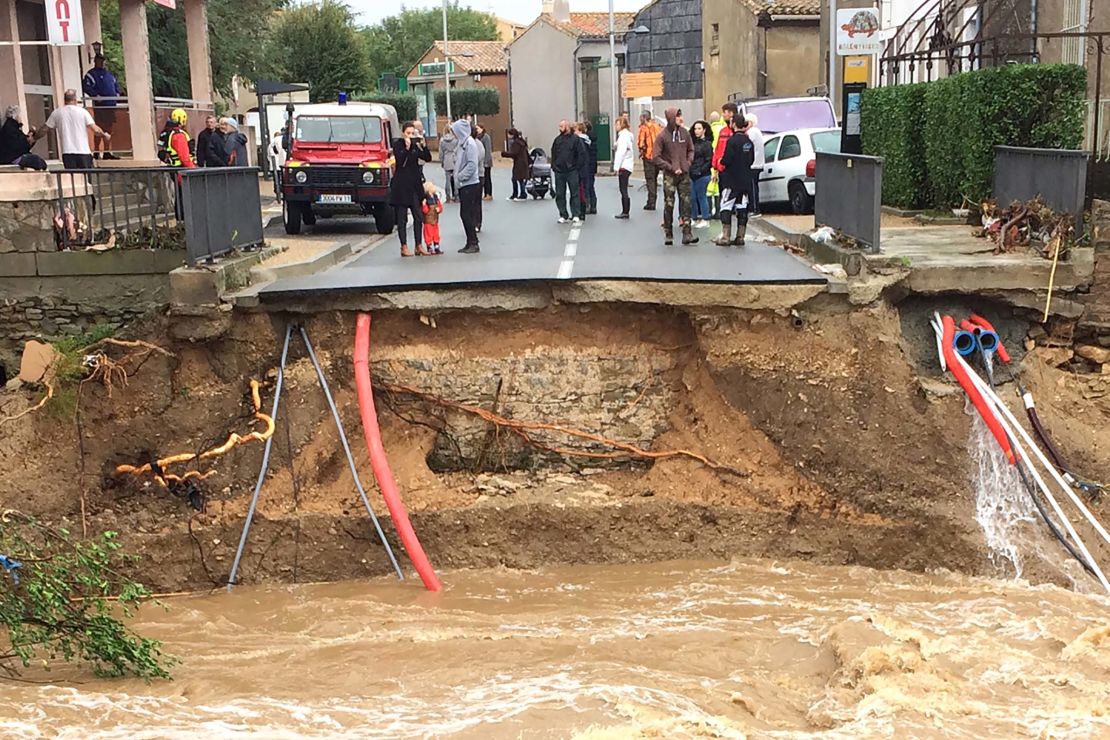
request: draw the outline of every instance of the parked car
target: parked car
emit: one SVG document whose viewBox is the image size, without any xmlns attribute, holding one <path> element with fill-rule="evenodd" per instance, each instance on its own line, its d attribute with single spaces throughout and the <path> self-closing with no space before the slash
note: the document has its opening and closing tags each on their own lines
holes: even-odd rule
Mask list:
<svg viewBox="0 0 1110 740">
<path fill-rule="evenodd" d="M 838 127 L 794 130 L 766 136 L 764 150 L 766 162 L 760 178 L 759 200 L 761 205 L 775 203 L 789 203 L 794 214 L 805 214 L 813 212 L 816 189 L 816 152 L 838 153 L 841 149 L 841 131 Z"/>
<path fill-rule="evenodd" d="M 740 110 L 745 115 L 754 114 L 758 117 L 760 130 L 767 135 L 803 129 L 814 129 L 835 128 L 838 124 L 831 101 L 828 97 L 813 96 L 809 97 L 774 98 L 754 99 L 740 102 Z"/>
</svg>

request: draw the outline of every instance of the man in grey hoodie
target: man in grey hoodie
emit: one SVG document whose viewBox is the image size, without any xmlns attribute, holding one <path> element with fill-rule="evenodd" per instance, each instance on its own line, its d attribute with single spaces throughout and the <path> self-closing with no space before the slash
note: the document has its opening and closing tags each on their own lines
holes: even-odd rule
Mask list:
<svg viewBox="0 0 1110 740">
<path fill-rule="evenodd" d="M 484 153 L 482 144 L 472 137 L 470 121 L 460 120 L 451 124 L 451 128 L 458 142 L 454 175 L 460 202 L 460 215 L 466 235 L 466 245 L 458 252 L 466 254 L 474 254 L 480 252 L 477 231 L 481 219 L 482 199 L 482 189 L 480 178 Z"/>
</svg>

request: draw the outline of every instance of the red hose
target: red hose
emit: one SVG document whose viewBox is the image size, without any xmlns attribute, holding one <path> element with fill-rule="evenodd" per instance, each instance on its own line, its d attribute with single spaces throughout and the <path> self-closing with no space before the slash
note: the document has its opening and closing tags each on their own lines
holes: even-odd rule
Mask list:
<svg viewBox="0 0 1110 740">
<path fill-rule="evenodd" d="M 411 524 L 403 503 L 399 495 L 395 479 L 390 467 L 381 437 L 373 395 L 369 363 L 371 316 L 362 312 L 357 318 L 354 357 L 355 379 L 362 423 L 374 474 L 404 548 L 427 589 L 434 592 L 442 589 L 441 583 L 426 555 Z"/>
<path fill-rule="evenodd" d="M 1009 364 L 1011 360 L 1010 356 L 1006 350 L 1001 340 L 1001 336 L 988 320 L 976 314 L 971 315 L 970 322 L 984 330 L 992 332 L 999 336 L 999 341 L 996 353 L 1004 364 Z"/>
<path fill-rule="evenodd" d="M 969 376 L 963 364 L 959 362 L 957 355 L 953 347 L 956 326 L 954 320 L 949 316 L 945 316 L 942 321 L 943 331 L 942 349 L 948 369 L 951 371 L 985 422 L 1002 449 L 1011 464 L 1016 464 L 1016 459 L 1008 437 L 995 414 L 991 410 L 982 395 Z"/>
</svg>

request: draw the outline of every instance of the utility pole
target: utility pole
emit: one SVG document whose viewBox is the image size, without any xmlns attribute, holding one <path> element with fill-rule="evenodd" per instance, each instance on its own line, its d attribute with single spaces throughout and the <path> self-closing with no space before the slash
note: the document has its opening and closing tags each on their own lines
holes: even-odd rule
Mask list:
<svg viewBox="0 0 1110 740">
<path fill-rule="evenodd" d="M 614 0 L 609 0 L 609 34 L 611 81 L 611 107 L 610 128 L 611 142 L 615 141 L 614 137 L 616 130 L 616 121 L 619 113 L 618 108 L 618 73 L 617 62 L 615 54 L 615 31 Z"/>
<path fill-rule="evenodd" d="M 840 107 L 840 102 L 836 93 L 836 70 L 838 59 L 836 51 L 837 37 L 837 24 L 836 20 L 837 10 L 837 0 L 829 0 L 829 14 L 828 65 L 828 95 L 834 106 L 834 110 Z"/>
<path fill-rule="evenodd" d="M 442 11 L 444 50 L 445 57 L 444 62 L 445 95 L 446 103 L 446 115 L 448 126 L 452 121 L 450 74 L 450 60 L 448 44 L 448 0 L 443 0 Z"/>
</svg>

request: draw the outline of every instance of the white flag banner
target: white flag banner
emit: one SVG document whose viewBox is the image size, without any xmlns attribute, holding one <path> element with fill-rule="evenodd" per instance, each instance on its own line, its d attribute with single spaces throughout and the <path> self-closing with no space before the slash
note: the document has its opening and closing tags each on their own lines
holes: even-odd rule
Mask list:
<svg viewBox="0 0 1110 740">
<path fill-rule="evenodd" d="M 51 45 L 60 46 L 79 46 L 85 44 L 81 0 L 45 0 L 44 5 L 47 18 L 48 37 Z"/>
</svg>

